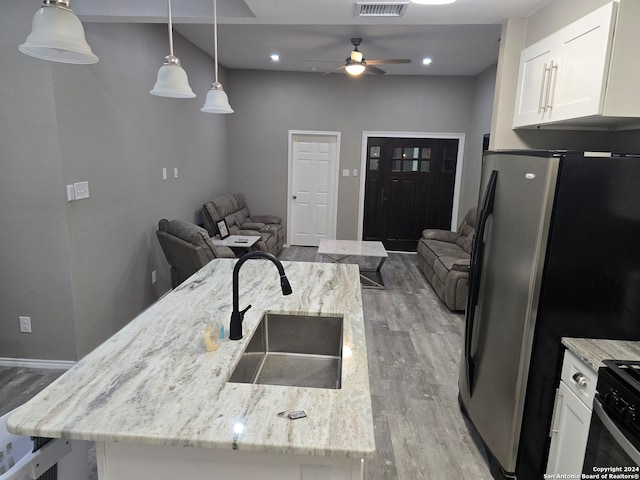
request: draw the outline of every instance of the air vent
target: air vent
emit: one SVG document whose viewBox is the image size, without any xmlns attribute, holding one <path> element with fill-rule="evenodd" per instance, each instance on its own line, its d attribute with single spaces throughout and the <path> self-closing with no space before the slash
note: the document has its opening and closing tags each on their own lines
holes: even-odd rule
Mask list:
<svg viewBox="0 0 640 480">
<path fill-rule="evenodd" d="M 404 15 L 410 2 L 356 2 L 356 16 L 377 17 L 400 17 Z"/>
</svg>

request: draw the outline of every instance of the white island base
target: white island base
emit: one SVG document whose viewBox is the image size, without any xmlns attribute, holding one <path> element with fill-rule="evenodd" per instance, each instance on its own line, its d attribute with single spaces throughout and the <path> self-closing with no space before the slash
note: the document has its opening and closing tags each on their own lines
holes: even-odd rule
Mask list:
<svg viewBox="0 0 640 480">
<path fill-rule="evenodd" d="M 364 460 L 354 458 L 298 455 L 287 455 L 275 453 L 168 446 L 139 445 L 111 442 L 96 442 L 96 455 L 99 480 L 132 480 L 220 479 L 231 480 L 261 479 L 268 480 L 363 480 Z"/>
</svg>

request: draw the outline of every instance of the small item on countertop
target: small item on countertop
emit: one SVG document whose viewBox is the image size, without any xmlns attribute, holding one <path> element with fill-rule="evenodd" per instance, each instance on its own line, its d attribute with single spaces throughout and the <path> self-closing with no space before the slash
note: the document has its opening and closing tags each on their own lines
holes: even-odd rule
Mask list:
<svg viewBox="0 0 640 480">
<path fill-rule="evenodd" d="M 215 321 L 208 325 L 205 331 L 204 338 L 204 342 L 205 348 L 207 352 L 211 352 L 217 350 L 219 346 L 220 342 L 220 335 L 221 329 L 217 322 Z"/>
<path fill-rule="evenodd" d="M 303 410 L 299 410 L 297 411 L 293 411 L 289 412 L 285 411 L 280 412 L 279 411 L 277 415 L 284 418 L 285 417 L 290 419 L 293 420 L 301 418 L 305 418 L 307 416 L 305 411 Z"/>
</svg>

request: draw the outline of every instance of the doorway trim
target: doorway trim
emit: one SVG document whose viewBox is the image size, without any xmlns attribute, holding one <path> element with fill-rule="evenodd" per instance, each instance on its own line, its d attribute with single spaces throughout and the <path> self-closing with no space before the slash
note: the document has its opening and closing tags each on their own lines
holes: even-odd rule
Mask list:
<svg viewBox="0 0 640 480">
<path fill-rule="evenodd" d="M 293 193 L 293 179 L 292 175 L 293 167 L 293 144 L 295 135 L 309 135 L 329 137 L 335 138 L 336 144 L 336 160 L 334 176 L 333 175 L 334 187 L 333 209 L 332 216 L 332 229 L 334 240 L 336 235 L 337 225 L 339 175 L 340 165 L 341 131 L 295 130 L 288 130 L 288 172 L 287 205 L 287 245 L 291 245 L 291 232 L 292 210 L 291 206 Z"/>
<path fill-rule="evenodd" d="M 361 155 L 359 199 L 358 212 L 358 223 L 357 238 L 361 239 L 363 234 L 364 212 L 364 202 L 366 182 L 367 148 L 369 137 L 413 138 L 424 138 L 453 139 L 458 140 L 458 152 L 456 164 L 456 171 L 452 212 L 451 230 L 456 231 L 458 223 L 458 214 L 460 195 L 462 168 L 464 157 L 465 133 L 440 133 L 418 132 L 372 131 L 362 131 Z"/>
</svg>

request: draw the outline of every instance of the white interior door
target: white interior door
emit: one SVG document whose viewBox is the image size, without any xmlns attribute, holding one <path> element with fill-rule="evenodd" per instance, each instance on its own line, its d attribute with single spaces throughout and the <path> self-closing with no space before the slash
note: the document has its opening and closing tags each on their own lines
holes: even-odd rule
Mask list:
<svg viewBox="0 0 640 480">
<path fill-rule="evenodd" d="M 290 136 L 289 149 L 290 153 L 288 219 L 289 245 L 318 246 L 321 238 L 335 239 L 337 211 L 337 201 L 338 159 L 340 132 L 297 132 L 291 131 Z"/>
</svg>

